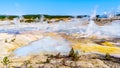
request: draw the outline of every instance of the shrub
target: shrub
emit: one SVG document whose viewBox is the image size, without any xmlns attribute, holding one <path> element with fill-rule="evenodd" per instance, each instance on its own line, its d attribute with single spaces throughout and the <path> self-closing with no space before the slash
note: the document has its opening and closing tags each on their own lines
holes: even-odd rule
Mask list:
<svg viewBox="0 0 120 68">
<path fill-rule="evenodd" d="M 29 61 L 31 60 L 27 60 L 23 62 L 23 66 L 24 64 L 26 68 L 28 68 L 28 64 L 32 63 Z"/>
<path fill-rule="evenodd" d="M 66 60 L 64 58 L 62 61 L 62 65 L 66 66 Z"/>
<path fill-rule="evenodd" d="M 54 57 L 56 58 L 60 58 L 60 53 L 59 53 Z"/>
<path fill-rule="evenodd" d="M 15 41 L 15 38 L 14 38 L 10 41 L 13 42 Z"/>
<path fill-rule="evenodd" d="M 1 62 L 4 66 L 5 64 L 5 68 L 8 68 L 8 64 L 10 64 L 11 63 L 9 59 L 7 58 L 9 57 L 4 57 L 2 61 Z"/>
<path fill-rule="evenodd" d="M 28 68 L 32 68 L 34 67 L 30 65 Z"/>
<path fill-rule="evenodd" d="M 78 50 L 75 54 L 74 52 L 74 56 L 72 58 L 73 61 L 77 61 L 79 59 L 79 55 Z"/>
<path fill-rule="evenodd" d="M 111 57 L 109 53 L 106 53 L 105 58 L 105 60 L 111 60 Z"/>
<path fill-rule="evenodd" d="M 5 41 L 6 44 L 8 42 L 6 38 Z"/>
<path fill-rule="evenodd" d="M 48 57 L 45 62 L 46 63 L 50 63 L 50 59 Z"/>
</svg>

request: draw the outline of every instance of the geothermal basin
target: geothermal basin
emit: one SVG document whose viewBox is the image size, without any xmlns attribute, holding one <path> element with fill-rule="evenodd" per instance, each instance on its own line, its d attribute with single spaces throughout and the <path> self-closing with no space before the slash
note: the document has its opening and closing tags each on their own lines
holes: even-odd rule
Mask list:
<svg viewBox="0 0 120 68">
<path fill-rule="evenodd" d="M 1 61 L 3 57 L 8 56 L 12 61 L 11 67 L 12 66 L 21 66 L 25 60 L 29 60 L 32 61 L 33 66 L 37 66 L 36 62 L 45 61 L 46 57 L 46 56 L 43 55 L 50 54 L 55 54 L 68 55 L 70 51 L 72 48 L 81 55 L 97 54 L 102 55 L 110 54 L 110 55 L 115 57 L 120 58 L 120 21 L 114 21 L 109 24 L 105 24 L 102 26 L 99 25 L 95 23 L 96 22 L 92 19 L 88 20 L 88 24 L 84 24 L 85 19 L 71 19 L 71 20 L 67 22 L 63 21 L 48 23 L 44 21 L 40 22 L 33 22 L 29 23 L 16 21 L 15 22 L 14 24 L 9 23 L 9 22 L 5 24 L 1 23 L 0 26 L 0 53 L 1 59 L 0 57 Z M 93 62 L 96 62 L 97 62 L 101 65 L 100 61 L 101 62 L 103 67 L 108 68 L 110 67 L 106 67 L 101 60 L 98 61 L 98 59 Z M 88 59 L 87 61 L 90 61 L 90 63 L 94 61 Z M 85 59 L 85 63 L 83 63 L 83 65 L 85 64 L 86 65 L 86 58 L 83 59 Z M 119 67 L 119 63 L 116 64 L 118 64 L 117 66 Z M 68 59 L 66 62 L 68 61 L 71 62 Z M 0 64 L 1 67 L 3 65 L 1 64 Z M 92 68 L 96 68 L 96 65 L 95 67 Z M 56 61 L 55 65 L 57 63 Z M 81 62 L 83 62 L 82 60 Z M 87 66 L 89 66 L 88 64 Z"/>
<path fill-rule="evenodd" d="M 1 52 L 0 54 L 1 56 L 13 54 L 16 56 L 25 56 L 34 54 L 38 54 L 41 52 L 55 52 L 66 53 L 66 54 L 70 51 L 71 47 L 80 52 L 92 53 L 96 53 L 103 54 L 109 53 L 112 55 L 116 56 L 120 56 L 120 35 L 120 21 L 114 21 L 110 23 L 112 24 L 101 26 L 97 25 L 93 20 L 90 20 L 88 24 L 84 25 L 83 26 L 83 21 L 79 20 L 75 19 L 77 20 L 72 20 L 68 22 L 61 21 L 56 23 L 49 23 L 51 24 L 45 23 L 40 23 L 42 22 L 34 23 L 24 23 L 12 24 L 6 25 L 8 24 L 2 24 L 0 28 L 0 36 L 1 36 L 0 40 L 1 48 Z"/>
</svg>

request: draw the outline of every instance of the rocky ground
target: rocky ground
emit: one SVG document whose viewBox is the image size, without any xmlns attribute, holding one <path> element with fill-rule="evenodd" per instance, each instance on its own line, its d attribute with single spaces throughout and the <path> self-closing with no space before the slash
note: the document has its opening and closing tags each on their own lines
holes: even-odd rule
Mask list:
<svg viewBox="0 0 120 68">
<path fill-rule="evenodd" d="M 120 58 L 113 57 L 109 55 L 105 55 L 105 56 L 98 54 L 88 54 L 84 53 L 80 54 L 76 54 L 75 53 L 76 57 L 69 54 L 70 55 L 62 55 L 59 53 L 57 54 L 50 54 L 42 55 L 44 54 L 39 55 L 35 55 L 27 57 L 19 57 L 15 59 L 14 57 L 14 59 L 10 58 L 10 61 L 13 61 L 9 64 L 10 68 L 120 68 Z M 0 64 L 1 66 L 0 68 L 3 68 L 3 66 L 4 65 Z"/>
<path fill-rule="evenodd" d="M 119 45 L 113 44 L 115 41 L 115 43 L 118 42 L 119 44 L 120 40 L 119 38 L 115 38 L 103 37 L 105 38 L 101 37 L 92 36 L 88 38 L 80 37 L 82 35 L 73 34 L 69 35 L 57 33 L 53 32 L 45 33 L 41 31 L 27 31 L 29 32 L 24 32 L 20 34 L 14 35 L 15 34 L 0 33 L 0 53 L 0 61 L 3 61 L 4 57 L 4 56 L 8 56 L 9 61 L 12 61 L 7 65 L 11 68 L 120 68 L 120 49 Z M 61 40 L 61 38 L 62 38 L 66 39 L 64 40 L 70 43 L 70 47 L 74 49 L 74 53 L 72 50 L 72 55 L 68 54 L 52 53 L 47 52 L 36 54 L 38 55 L 34 55 L 24 56 L 20 57 L 16 56 L 13 54 L 12 53 L 14 50 L 24 46 L 28 45 L 33 42 L 35 41 L 43 38 L 45 37 L 48 36 L 53 38 L 56 40 Z M 0 68 L 2 68 L 6 65 L 3 65 L 3 63 L 0 63 Z M 43 44 L 42 46 L 44 46 Z M 57 44 L 56 46 L 58 46 Z M 78 54 L 77 52 L 78 50 Z M 113 55 L 114 54 L 116 55 Z"/>
</svg>

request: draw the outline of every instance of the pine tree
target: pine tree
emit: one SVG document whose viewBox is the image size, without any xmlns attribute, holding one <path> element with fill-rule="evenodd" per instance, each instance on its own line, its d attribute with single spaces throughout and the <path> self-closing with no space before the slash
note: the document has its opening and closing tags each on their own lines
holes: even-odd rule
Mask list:
<svg viewBox="0 0 120 68">
<path fill-rule="evenodd" d="M 2 61 L 0 62 L 4 64 L 2 65 L 5 65 L 5 68 L 8 68 L 8 64 L 10 64 L 11 63 L 9 59 L 7 58 L 9 57 L 4 57 Z"/>
<path fill-rule="evenodd" d="M 69 57 L 73 57 L 74 55 L 74 49 L 72 48 L 69 53 Z"/>
<path fill-rule="evenodd" d="M 79 54 L 77 50 L 75 54 L 74 52 L 74 56 L 72 58 L 73 61 L 77 61 L 79 58 Z"/>
<path fill-rule="evenodd" d="M 106 53 L 105 58 L 107 60 L 111 60 L 111 57 L 109 53 Z"/>
</svg>

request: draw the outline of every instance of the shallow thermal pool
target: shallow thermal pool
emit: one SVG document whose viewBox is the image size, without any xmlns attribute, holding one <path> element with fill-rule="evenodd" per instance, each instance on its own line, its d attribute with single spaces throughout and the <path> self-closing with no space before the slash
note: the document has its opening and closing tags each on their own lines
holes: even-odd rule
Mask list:
<svg viewBox="0 0 120 68">
<path fill-rule="evenodd" d="M 57 53 L 59 52 L 64 53 L 68 53 L 70 51 L 70 47 L 69 44 L 70 46 L 69 42 L 64 39 L 60 38 L 61 39 L 56 39 L 48 36 L 46 37 L 45 37 L 37 41 L 33 42 L 30 44 L 26 46 L 20 48 L 14 51 L 15 55 L 20 56 L 25 56 L 33 54 L 31 55 L 36 54 L 37 54 L 41 52 L 56 52 L 54 53 L 58 52 Z"/>
</svg>

